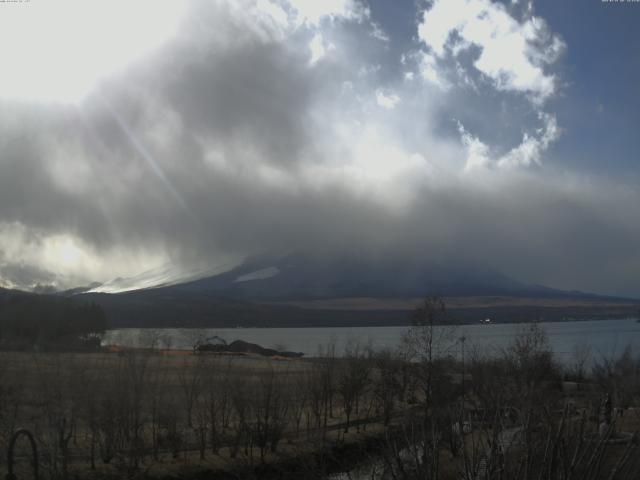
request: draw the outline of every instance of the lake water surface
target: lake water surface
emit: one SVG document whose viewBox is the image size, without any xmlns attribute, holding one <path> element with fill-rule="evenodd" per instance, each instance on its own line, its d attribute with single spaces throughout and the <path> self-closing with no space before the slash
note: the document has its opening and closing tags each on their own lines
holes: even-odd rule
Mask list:
<svg viewBox="0 0 640 480">
<path fill-rule="evenodd" d="M 316 355 L 320 346 L 335 343 L 336 353 L 341 354 L 349 342 L 369 344 L 375 349 L 396 348 L 409 327 L 387 327 L 299 328 L 221 328 L 199 329 L 120 329 L 107 331 L 102 344 L 138 347 L 157 346 L 161 348 L 190 349 L 198 341 L 216 335 L 228 341 L 242 340 L 268 347 L 300 352 L 308 356 Z M 635 353 L 640 353 L 640 324 L 634 319 L 615 320 L 583 321 L 542 323 L 558 361 L 568 364 L 573 360 L 576 348 L 587 345 L 590 349 L 593 360 L 620 354 L 630 344 Z M 484 354 L 497 354 L 511 343 L 516 335 L 527 326 L 522 324 L 501 324 L 481 325 L 459 325 L 452 331 L 447 330 L 448 347 L 452 353 L 458 354 L 457 339 L 464 335 L 466 339 L 465 350 L 469 352 L 475 349 Z"/>
</svg>

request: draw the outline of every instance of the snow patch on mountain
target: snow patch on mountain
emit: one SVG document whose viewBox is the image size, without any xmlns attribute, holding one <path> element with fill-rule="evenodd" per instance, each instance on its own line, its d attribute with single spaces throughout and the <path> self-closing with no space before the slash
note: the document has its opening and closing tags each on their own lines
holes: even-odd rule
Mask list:
<svg viewBox="0 0 640 480">
<path fill-rule="evenodd" d="M 189 270 L 181 269 L 177 269 L 171 265 L 165 265 L 159 268 L 150 270 L 142 273 L 138 275 L 126 278 L 117 278 L 89 290 L 89 293 L 120 293 L 134 290 L 138 290 L 176 285 L 206 277 L 223 273 L 228 271 L 235 267 L 236 263 L 225 263 L 214 267 L 204 268 L 194 268 Z"/>
<path fill-rule="evenodd" d="M 249 281 L 258 280 L 262 280 L 274 277 L 280 273 L 280 270 L 276 267 L 271 267 L 264 268 L 247 274 L 245 274 L 237 277 L 234 281 L 234 283 Z"/>
</svg>

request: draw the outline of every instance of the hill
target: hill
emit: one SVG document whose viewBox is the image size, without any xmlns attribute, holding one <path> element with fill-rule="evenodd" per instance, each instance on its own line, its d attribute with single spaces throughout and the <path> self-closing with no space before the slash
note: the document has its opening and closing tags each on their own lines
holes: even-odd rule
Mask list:
<svg viewBox="0 0 640 480">
<path fill-rule="evenodd" d="M 300 254 L 291 254 L 279 257 L 267 256 L 250 258 L 242 264 L 224 273 L 168 287 L 171 291 L 207 294 L 253 301 L 302 300 L 361 297 L 390 298 L 406 298 L 436 295 L 449 297 L 472 296 L 561 297 L 574 297 L 601 298 L 596 295 L 579 292 L 569 292 L 521 282 L 495 271 L 474 266 L 401 261 L 389 259 L 372 260 L 357 256 L 323 257 Z"/>
<path fill-rule="evenodd" d="M 614 318 L 635 315 L 638 309 L 635 301 L 573 291 L 565 291 L 520 282 L 494 271 L 473 267 L 385 261 L 371 263 L 355 256 L 330 259 L 299 254 L 278 257 L 266 256 L 252 258 L 224 273 L 178 284 L 113 294 L 90 292 L 77 295 L 98 304 L 104 309 L 112 327 L 269 327 L 404 325 L 410 321 L 410 313 L 424 295 L 444 296 L 453 320 L 466 323 L 490 317 L 497 322 L 512 322 L 536 320 L 556 321 L 571 318 Z"/>
</svg>

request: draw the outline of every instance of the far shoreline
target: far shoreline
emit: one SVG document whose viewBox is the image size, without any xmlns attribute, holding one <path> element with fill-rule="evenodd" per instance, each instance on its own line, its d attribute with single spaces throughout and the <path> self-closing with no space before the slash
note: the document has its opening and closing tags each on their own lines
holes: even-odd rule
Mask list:
<svg viewBox="0 0 640 480">
<path fill-rule="evenodd" d="M 333 324 L 319 325 L 310 324 L 302 325 L 260 325 L 238 326 L 200 325 L 187 324 L 183 325 L 171 325 L 115 326 L 105 331 L 138 330 L 214 330 L 218 329 L 225 330 L 231 330 L 258 329 L 264 330 L 285 329 L 343 329 L 366 328 L 387 328 L 410 327 L 414 325 L 408 321 L 401 323 L 383 323 L 361 324 L 331 325 Z M 639 316 L 628 315 L 624 316 L 590 317 L 554 319 L 527 319 L 508 321 L 495 321 L 493 320 L 489 323 L 485 323 L 480 320 L 473 322 L 462 322 L 436 323 L 435 326 L 485 326 L 489 327 L 495 325 L 518 325 L 534 323 L 546 324 L 569 323 L 575 323 L 593 321 L 604 322 L 608 321 L 629 320 L 640 322 Z"/>
</svg>

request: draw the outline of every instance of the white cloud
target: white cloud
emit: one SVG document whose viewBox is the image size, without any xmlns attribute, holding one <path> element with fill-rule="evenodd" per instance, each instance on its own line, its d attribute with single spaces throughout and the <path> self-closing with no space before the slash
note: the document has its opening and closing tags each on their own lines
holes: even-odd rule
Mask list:
<svg viewBox="0 0 640 480">
<path fill-rule="evenodd" d="M 525 128 L 521 142 L 501 156 L 493 156 L 492 152 L 501 151 L 502 147 L 488 145 L 479 138 L 470 133 L 462 124 L 458 123 L 460 138 L 466 153 L 465 171 L 482 167 L 504 168 L 525 167 L 541 163 L 543 154 L 559 136 L 560 132 L 555 116 L 544 112 L 541 105 L 557 91 L 557 79 L 549 70 L 566 46 L 559 37 L 550 32 L 544 20 L 535 16 L 528 10 L 528 17 L 521 20 L 514 18 L 504 4 L 491 0 L 435 0 L 430 8 L 423 13 L 423 18 L 418 27 L 418 34 L 426 49 L 421 55 L 418 67 L 423 79 L 446 90 L 454 89 L 478 91 L 484 78 L 497 91 L 518 94 L 529 100 L 537 113 L 541 127 L 533 131 Z"/>
<path fill-rule="evenodd" d="M 419 69 L 422 78 L 443 89 L 447 89 L 449 85 L 443 74 L 440 70 L 437 63 L 437 58 L 433 55 L 429 53 L 424 53 L 421 58 Z"/>
<path fill-rule="evenodd" d="M 466 150 L 466 156 L 465 171 L 488 167 L 506 168 L 527 167 L 533 165 L 541 165 L 541 154 L 548 149 L 550 145 L 558 139 L 561 133 L 554 115 L 539 113 L 539 120 L 544 124 L 533 134 L 525 132 L 520 144 L 498 158 L 492 158 L 489 146 L 466 130 L 462 123 L 458 122 L 458 129 L 462 143 Z"/>
<path fill-rule="evenodd" d="M 520 92 L 527 94 L 536 102 L 542 102 L 556 92 L 556 80 L 554 75 L 545 72 L 545 67 L 556 60 L 564 47 L 563 42 L 556 36 L 550 34 L 544 20 L 533 16 L 521 22 L 512 17 L 502 4 L 488 0 L 436 0 L 431 8 L 425 12 L 418 30 L 420 40 L 426 45 L 431 53 L 426 54 L 424 76 L 430 79 L 437 78 L 435 59 L 444 59 L 449 53 L 454 57 L 473 46 L 479 48 L 480 54 L 473 62 L 473 67 L 490 79 L 497 90 Z"/>
<path fill-rule="evenodd" d="M 388 109 L 394 109 L 401 99 L 397 94 L 379 89 L 376 92 L 376 101 L 379 106 Z"/>
<path fill-rule="evenodd" d="M 36 231 L 18 223 L 0 222 L 0 286 L 7 288 L 31 288 L 44 284 L 58 288 L 66 288 L 100 278 L 113 278 L 120 275 L 128 276 L 138 273 L 150 265 L 158 264 L 169 261 L 163 254 L 134 251 L 96 251 L 81 239 L 69 233 L 48 233 Z M 38 268 L 36 276 L 28 270 L 34 268 Z M 33 277 L 30 281 L 28 273 Z"/>
<path fill-rule="evenodd" d="M 391 42 L 390 41 L 390 37 L 377 23 L 373 22 L 371 24 L 371 36 L 385 43 Z"/>
<path fill-rule="evenodd" d="M 0 63 L 2 67 L 0 78 L 0 97 L 23 101 L 77 103 L 93 89 L 98 81 L 119 71 L 153 51 L 173 37 L 185 13 L 185 2 L 170 0 L 159 2 L 144 0 L 133 2 L 118 0 L 107 2 L 95 0 L 61 0 L 54 2 L 35 2 L 15 7 L 3 8 L 0 17 Z"/>
<path fill-rule="evenodd" d="M 312 0 L 222 0 L 214 5 L 231 13 L 232 20 L 246 26 L 247 31 L 260 37 L 265 40 L 275 40 L 282 41 L 292 34 L 305 29 L 312 33 L 320 33 L 333 22 L 340 20 L 363 22 L 369 18 L 369 10 L 358 0 L 325 0 L 316 2 Z M 227 40 L 227 28 L 216 28 L 211 36 L 220 44 Z M 380 29 L 371 22 L 370 27 L 374 33 Z M 328 24 L 323 24 L 324 20 L 329 20 Z"/>
<path fill-rule="evenodd" d="M 523 139 L 520 145 L 510 151 L 497 161 L 498 166 L 503 167 L 529 166 L 533 164 L 541 164 L 541 153 L 548 149 L 551 144 L 559 138 L 560 132 L 555 116 L 542 113 L 538 115 L 544 126 L 537 130 L 536 135 L 533 136 L 527 133 L 523 134 Z"/>
<path fill-rule="evenodd" d="M 256 5 L 256 9 L 261 12 L 269 16 L 278 26 L 282 27 L 286 27 L 289 21 L 287 12 L 280 6 L 268 0 L 258 0 Z"/>
<path fill-rule="evenodd" d="M 317 62 L 325 56 L 326 52 L 322 35 L 319 33 L 317 33 L 310 42 L 309 46 L 311 53 L 311 57 L 309 62 L 311 66 L 315 65 Z"/>
<path fill-rule="evenodd" d="M 398 141 L 384 125 L 364 124 L 361 128 L 356 124 L 348 124 L 340 127 L 342 137 L 349 140 L 344 157 L 341 161 L 307 166 L 303 174 L 304 181 L 319 187 L 330 188 L 341 186 L 374 204 L 385 211 L 404 212 L 415 198 L 417 186 L 434 173 L 434 166 L 419 152 L 409 150 Z"/>
<path fill-rule="evenodd" d="M 360 3 L 356 0 L 288 0 L 290 5 L 296 10 L 299 23 L 309 23 L 317 26 L 324 18 L 335 19 L 342 18 L 352 20 L 361 20 L 368 17 L 368 10 Z"/>
<path fill-rule="evenodd" d="M 465 171 L 467 171 L 478 168 L 485 167 L 491 164 L 491 161 L 489 153 L 489 147 L 478 138 L 469 133 L 458 120 L 457 124 L 462 143 L 466 150 L 466 156 Z"/>
</svg>

